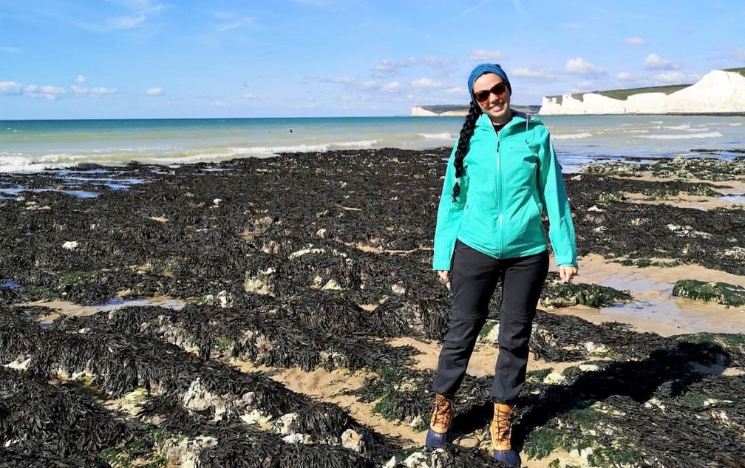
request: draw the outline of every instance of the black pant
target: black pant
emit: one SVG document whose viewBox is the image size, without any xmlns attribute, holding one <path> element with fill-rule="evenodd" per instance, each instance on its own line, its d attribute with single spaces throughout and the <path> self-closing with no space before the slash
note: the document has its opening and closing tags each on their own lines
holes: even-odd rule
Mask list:
<svg viewBox="0 0 745 468">
<path fill-rule="evenodd" d="M 549 261 L 547 252 L 525 257 L 497 260 L 457 241 L 451 271 L 452 308 L 450 325 L 439 358 L 438 368 L 433 387 L 435 392 L 443 394 L 455 394 L 461 384 L 466 372 L 467 366 L 479 334 L 488 314 L 488 305 L 497 285 L 501 280 L 503 287 L 499 326 L 499 353 L 490 395 L 493 400 L 505 404 L 512 405 L 524 384 L 527 365 L 532 324 L 541 290 L 547 275 Z"/>
</svg>

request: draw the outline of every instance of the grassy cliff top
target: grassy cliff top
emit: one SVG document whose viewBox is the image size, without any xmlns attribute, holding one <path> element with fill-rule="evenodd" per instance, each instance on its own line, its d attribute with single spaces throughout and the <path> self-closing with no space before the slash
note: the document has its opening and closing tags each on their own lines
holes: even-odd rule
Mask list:
<svg viewBox="0 0 745 468">
<path fill-rule="evenodd" d="M 742 68 L 738 68 L 724 69 L 723 71 L 738 73 L 744 76 L 745 76 L 745 67 L 740 67 Z"/>
<path fill-rule="evenodd" d="M 682 84 L 680 85 L 674 85 L 634 88 L 599 91 L 589 91 L 585 93 L 575 93 L 570 95 L 575 99 L 582 101 L 584 94 L 592 93 L 619 100 L 626 100 L 629 96 L 637 94 L 661 92 L 666 94 L 670 94 L 690 86 L 692 84 Z M 745 67 L 724 69 L 723 71 L 734 73 L 738 73 L 745 76 Z M 547 97 L 561 100 L 563 95 L 553 95 Z"/>
<path fill-rule="evenodd" d="M 619 100 L 625 100 L 631 95 L 647 93 L 661 93 L 670 94 L 690 86 L 692 84 L 682 84 L 684 85 L 661 86 L 622 89 L 599 91 L 597 90 L 584 93 L 576 93 L 572 94 L 572 97 L 582 102 L 584 94 L 592 93 Z M 561 98 L 561 95 L 556 95 L 554 96 L 546 96 L 549 98 Z"/>
</svg>

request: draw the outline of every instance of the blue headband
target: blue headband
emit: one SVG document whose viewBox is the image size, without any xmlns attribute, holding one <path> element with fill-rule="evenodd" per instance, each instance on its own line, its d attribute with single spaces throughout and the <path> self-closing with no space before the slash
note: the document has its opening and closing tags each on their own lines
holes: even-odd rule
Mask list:
<svg viewBox="0 0 745 468">
<path fill-rule="evenodd" d="M 499 64 L 493 64 L 483 63 L 476 66 L 471 73 L 468 79 L 468 89 L 473 103 L 477 102 L 476 101 L 473 89 L 474 82 L 481 76 L 488 73 L 493 73 L 500 77 L 505 84 L 511 96 L 512 94 L 512 90 L 510 82 L 506 74 Z"/>
</svg>

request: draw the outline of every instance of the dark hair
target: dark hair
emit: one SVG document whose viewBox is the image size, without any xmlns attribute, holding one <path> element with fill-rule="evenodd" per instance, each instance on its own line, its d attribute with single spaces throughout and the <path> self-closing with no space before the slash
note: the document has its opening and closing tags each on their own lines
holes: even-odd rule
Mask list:
<svg viewBox="0 0 745 468">
<path fill-rule="evenodd" d="M 456 183 L 454 184 L 452 196 L 455 202 L 460 192 L 460 185 L 458 181 L 464 174 L 465 170 L 463 163 L 465 157 L 468 152 L 470 144 L 470 140 L 474 132 L 478 118 L 482 115 L 482 109 L 476 104 L 471 101 L 469 110 L 461 130 L 455 155 L 454 160 Z"/>
</svg>

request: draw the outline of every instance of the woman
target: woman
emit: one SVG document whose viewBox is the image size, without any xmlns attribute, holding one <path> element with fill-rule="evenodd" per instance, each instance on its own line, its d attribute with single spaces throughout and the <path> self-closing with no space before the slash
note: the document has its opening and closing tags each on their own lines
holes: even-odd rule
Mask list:
<svg viewBox="0 0 745 468">
<path fill-rule="evenodd" d="M 489 301 L 499 281 L 503 287 L 499 329 L 499 354 L 490 396 L 494 403 L 494 416 L 490 429 L 495 459 L 509 466 L 520 466 L 519 454 L 511 447 L 512 408 L 525 380 L 531 327 L 540 293 L 548 271 L 549 260 L 546 239 L 542 225 L 542 213 L 545 207 L 550 225 L 549 233 L 561 279 L 568 283 L 577 272 L 576 243 L 572 219 L 560 168 L 547 130 L 538 119 L 529 117 L 510 108 L 512 89 L 506 73 L 497 64 L 480 64 L 472 72 L 467 80 L 471 98 L 470 109 L 448 164 L 438 214 L 434 245 L 434 269 L 443 285 L 450 282 L 452 294 L 451 322 L 441 352 L 433 387 L 436 394 L 432 418 L 426 441 L 428 448 L 443 445 L 454 415 L 453 397 L 462 382 L 479 333 L 487 317 Z"/>
</svg>

